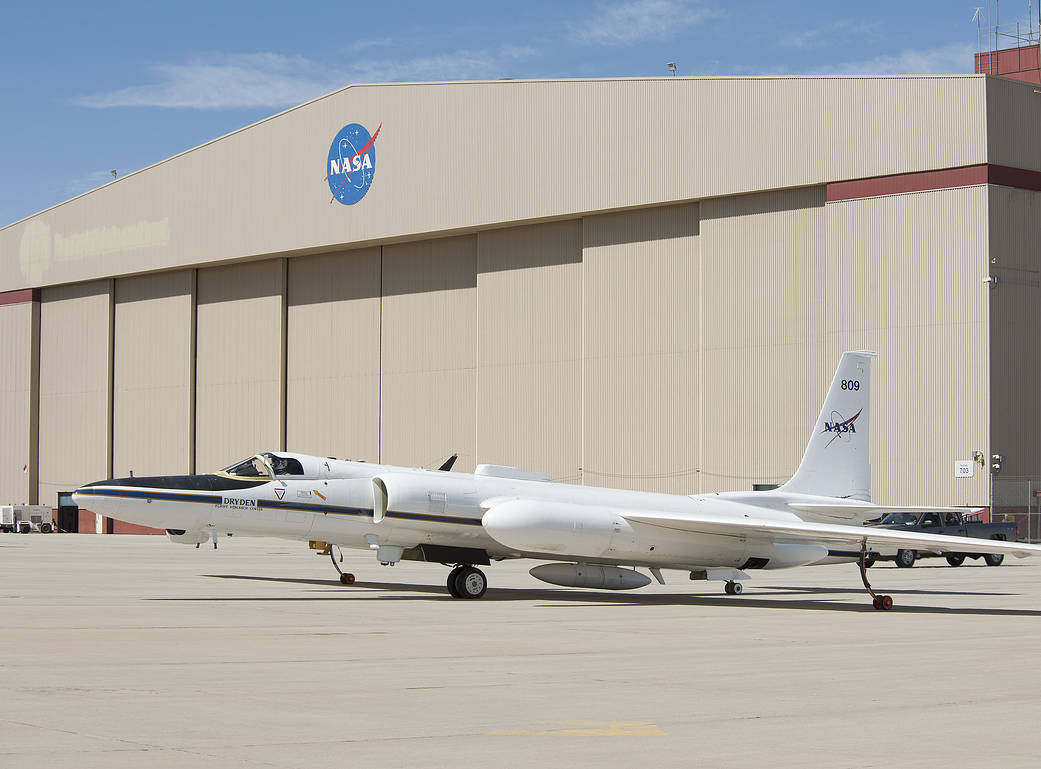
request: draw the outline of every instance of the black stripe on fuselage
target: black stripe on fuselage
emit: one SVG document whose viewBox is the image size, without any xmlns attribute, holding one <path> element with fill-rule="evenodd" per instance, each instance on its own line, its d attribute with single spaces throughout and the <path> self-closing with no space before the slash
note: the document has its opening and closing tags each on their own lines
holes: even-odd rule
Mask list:
<svg viewBox="0 0 1041 769">
<path fill-rule="evenodd" d="M 220 504 L 221 497 L 205 494 L 199 494 L 168 492 L 155 489 L 99 488 L 85 488 L 78 489 L 75 493 L 81 495 L 103 496 L 136 499 L 148 499 L 183 502 Z"/>
<path fill-rule="evenodd" d="M 860 559 L 860 551 L 848 551 L 830 550 L 829 548 L 828 556 L 831 557 L 851 558 Z"/>
<path fill-rule="evenodd" d="M 135 499 L 149 499 L 167 501 L 220 505 L 224 500 L 222 496 L 173 492 L 169 491 L 138 489 L 84 487 L 75 492 L 79 494 Z M 261 508 L 364 517 L 371 517 L 374 512 L 370 509 L 338 506 L 322 504 L 290 503 L 278 500 L 259 499 L 255 500 L 257 508 Z M 481 525 L 481 519 L 394 511 L 387 511 L 386 517 L 411 520 L 451 524 L 477 526 Z"/>
<path fill-rule="evenodd" d="M 83 488 L 98 486 L 133 487 L 190 491 L 232 491 L 253 488 L 268 483 L 269 479 L 240 479 L 210 474 L 200 474 L 198 475 L 141 477 L 131 477 L 102 481 L 86 484 Z"/>
</svg>

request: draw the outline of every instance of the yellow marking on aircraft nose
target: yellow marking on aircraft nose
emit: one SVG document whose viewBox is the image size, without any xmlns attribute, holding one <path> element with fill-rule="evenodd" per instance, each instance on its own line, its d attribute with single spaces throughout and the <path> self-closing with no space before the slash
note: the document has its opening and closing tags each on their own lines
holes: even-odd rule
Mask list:
<svg viewBox="0 0 1041 769">
<path fill-rule="evenodd" d="M 562 728 L 556 729 L 533 731 L 490 732 L 489 734 L 499 736 L 526 736 L 613 737 L 624 736 L 647 737 L 655 737 L 668 736 L 665 732 L 653 723 L 645 722 L 604 722 L 582 721 L 558 722 Z"/>
<path fill-rule="evenodd" d="M 313 490 L 312 490 L 314 494 L 321 498 L 324 502 L 327 500 L 326 496 L 322 494 L 322 493 L 315 489 Z"/>
</svg>

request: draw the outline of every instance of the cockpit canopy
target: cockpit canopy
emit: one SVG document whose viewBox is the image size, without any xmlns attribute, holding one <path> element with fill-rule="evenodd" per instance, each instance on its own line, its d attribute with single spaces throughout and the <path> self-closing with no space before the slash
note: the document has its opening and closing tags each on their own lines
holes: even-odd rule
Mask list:
<svg viewBox="0 0 1041 769">
<path fill-rule="evenodd" d="M 282 456 L 269 452 L 264 452 L 222 469 L 222 473 L 236 477 L 255 478 L 290 476 L 303 477 L 307 475 L 300 460 L 290 456 Z"/>
</svg>

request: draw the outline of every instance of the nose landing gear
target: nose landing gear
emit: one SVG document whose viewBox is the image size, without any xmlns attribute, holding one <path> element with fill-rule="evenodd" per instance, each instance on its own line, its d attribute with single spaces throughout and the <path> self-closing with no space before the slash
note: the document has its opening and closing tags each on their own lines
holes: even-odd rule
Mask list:
<svg viewBox="0 0 1041 769">
<path fill-rule="evenodd" d="M 863 543 L 860 551 L 859 562 L 860 572 L 863 584 L 872 597 L 874 610 L 890 610 L 893 606 L 893 600 L 891 596 L 887 595 L 876 594 L 869 582 L 866 575 L 867 563 L 867 556 L 866 543 Z"/>
</svg>

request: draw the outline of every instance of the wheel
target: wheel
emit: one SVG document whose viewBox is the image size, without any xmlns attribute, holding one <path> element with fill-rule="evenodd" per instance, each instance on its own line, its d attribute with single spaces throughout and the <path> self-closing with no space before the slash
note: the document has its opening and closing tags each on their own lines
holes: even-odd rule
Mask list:
<svg viewBox="0 0 1041 769">
<path fill-rule="evenodd" d="M 898 567 L 905 568 L 909 568 L 913 566 L 917 558 L 916 551 L 912 550 L 899 549 L 895 558 L 895 562 Z"/>
<path fill-rule="evenodd" d="M 454 582 L 456 592 L 460 598 L 469 599 L 476 599 L 480 598 L 485 594 L 487 587 L 487 581 L 486 577 L 482 571 L 471 566 L 467 566 L 460 569 L 456 575 Z"/>
<path fill-rule="evenodd" d="M 463 567 L 455 567 L 450 572 L 447 579 L 447 588 L 450 594 L 454 598 L 460 598 L 464 597 L 458 592 L 456 585 L 456 580 Z"/>
<path fill-rule="evenodd" d="M 871 568 L 876 564 L 877 560 L 877 556 L 873 555 L 866 555 L 864 562 L 865 568 Z"/>
<path fill-rule="evenodd" d="M 948 554 L 946 557 L 948 564 L 953 567 L 959 567 L 964 563 L 965 559 L 965 554 Z"/>
<path fill-rule="evenodd" d="M 873 608 L 877 610 L 881 610 L 881 606 L 880 597 L 876 595 L 873 598 L 873 603 L 872 601 Z"/>
<path fill-rule="evenodd" d="M 51 524 L 47 523 L 43 523 L 40 527 L 41 533 L 50 533 L 52 529 Z"/>
<path fill-rule="evenodd" d="M 740 595 L 743 591 L 743 587 L 741 583 L 734 581 L 728 581 L 725 585 L 724 589 L 726 594 L 731 595 Z"/>
<path fill-rule="evenodd" d="M 339 578 L 342 585 L 352 585 L 355 583 L 356 579 L 355 575 L 352 573 L 341 573 Z"/>
<path fill-rule="evenodd" d="M 881 610 L 890 610 L 893 606 L 893 600 L 891 596 L 887 595 L 882 595 L 878 597 Z"/>
<path fill-rule="evenodd" d="M 985 562 L 987 566 L 998 566 L 1002 564 L 1004 558 L 1004 554 L 995 554 L 985 554 L 983 557 Z"/>
</svg>

